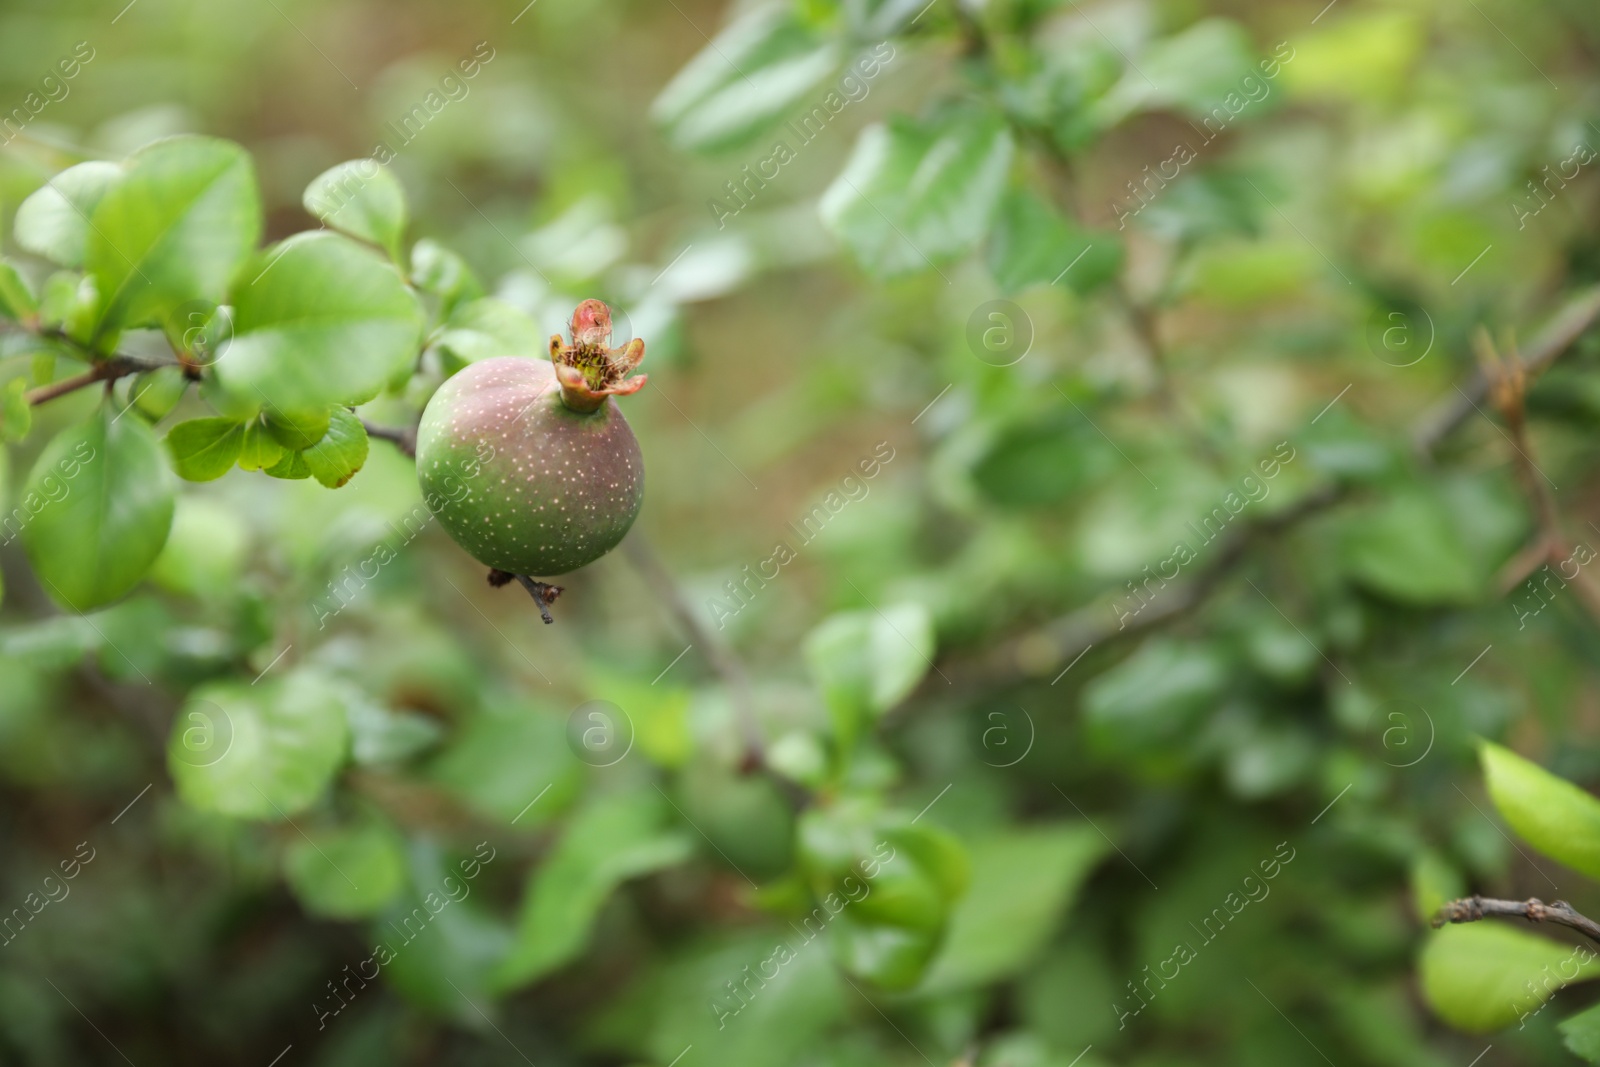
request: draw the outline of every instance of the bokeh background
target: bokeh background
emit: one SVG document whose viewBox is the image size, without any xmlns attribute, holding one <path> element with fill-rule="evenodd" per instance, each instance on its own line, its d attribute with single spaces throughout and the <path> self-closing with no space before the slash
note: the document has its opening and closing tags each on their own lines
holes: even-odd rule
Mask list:
<svg viewBox="0 0 1600 1067">
<path fill-rule="evenodd" d="M 1596 311 L 1595 160 L 1600 12 L 1577 0 L 1189 2 L 793 0 L 768 38 L 759 5 L 719 0 L 465 2 L 4 0 L 0 7 L 0 110 L 18 106 L 83 41 L 93 56 L 0 153 L 0 236 L 20 201 L 60 169 L 182 132 L 232 138 L 254 154 L 271 241 L 317 225 L 300 200 L 310 179 L 387 141 L 420 238 L 457 249 L 500 304 L 488 333 L 535 356 L 580 297 L 604 297 L 648 344 L 649 387 L 623 404 L 647 456 L 648 498 L 630 545 L 569 578 L 552 627 L 430 525 L 371 580 L 348 577 L 420 502 L 411 461 L 382 440 L 343 490 L 243 473 L 184 489 L 169 547 L 133 596 L 87 618 L 54 608 L 15 541 L 0 550 L 0 908 L 21 907 L 62 862 L 92 854 L 66 892 L 0 945 L 0 1060 L 10 1063 L 905 1065 L 1571 1064 L 1555 1022 L 1594 998 L 1580 985 L 1486 1037 L 1443 1022 L 1418 976 L 1437 904 L 1468 889 L 1600 906 L 1594 885 L 1511 841 L 1482 794 L 1472 743 L 1493 737 L 1579 783 L 1596 781 L 1596 621 L 1578 584 L 1541 572 L 1535 502 L 1547 490 L 1570 547 L 1596 544 L 1600 346 L 1581 332 Z M 728 986 L 810 911 L 800 814 L 863 803 L 902 813 L 959 841 L 971 875 L 942 910 L 933 963 L 890 990 L 809 944 L 733 1018 Z M 350 731 L 319 801 L 292 819 L 232 820 L 179 800 L 167 753 L 196 687 L 295 671 L 326 680 Z M 448 872 L 491 853 L 465 900 L 451 904 L 373 981 L 337 987 Z M 1560 357 L 1527 387 L 1528 430 L 1516 433 L 1483 390 L 1471 337 L 1483 325 L 1501 350 Z M 881 41 L 894 54 L 806 144 L 788 128 Z M 96 405 L 89 391 L 36 408 L 29 436 L 9 446 L 12 493 L 45 440 Z M 482 64 L 402 147 L 394 129 L 472 55 Z M 391 427 L 413 421 L 432 384 L 425 378 L 362 411 Z M 1005 125 L 1013 150 L 948 132 L 974 112 Z M 30 375 L 37 343 L 4 335 L 0 376 Z M 795 150 L 774 179 L 729 193 L 781 140 Z M 874 171 L 885 128 L 925 154 Z M 1508 961 L 1470 952 L 1437 967 L 1498 974 Z M 870 720 L 848 745 L 838 708 L 855 702 Z"/>
</svg>

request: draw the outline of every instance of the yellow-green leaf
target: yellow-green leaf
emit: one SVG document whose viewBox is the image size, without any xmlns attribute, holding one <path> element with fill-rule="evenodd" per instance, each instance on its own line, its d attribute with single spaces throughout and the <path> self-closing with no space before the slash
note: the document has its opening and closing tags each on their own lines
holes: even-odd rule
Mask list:
<svg viewBox="0 0 1600 1067">
<path fill-rule="evenodd" d="M 1485 741 L 1479 749 L 1489 795 L 1503 818 L 1521 837 L 1541 853 L 1593 878 L 1600 878 L 1600 799 L 1503 747 Z"/>
<path fill-rule="evenodd" d="M 1586 946 L 1572 946 L 1487 919 L 1476 924 L 1448 926 L 1430 936 L 1419 961 L 1422 989 L 1429 1004 L 1442 1019 L 1460 1029 L 1479 1034 L 1499 1030 L 1538 1009 L 1555 991 L 1572 982 L 1592 977 L 1600 970 L 1600 958 Z"/>
</svg>

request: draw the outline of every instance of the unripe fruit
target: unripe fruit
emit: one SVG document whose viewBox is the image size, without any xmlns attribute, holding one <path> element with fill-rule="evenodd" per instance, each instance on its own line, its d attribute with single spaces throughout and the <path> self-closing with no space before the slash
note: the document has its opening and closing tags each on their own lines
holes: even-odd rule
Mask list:
<svg viewBox="0 0 1600 1067">
<path fill-rule="evenodd" d="M 553 576 L 572 571 L 605 555 L 621 541 L 637 515 L 643 496 L 643 462 L 637 441 L 612 397 L 636 392 L 646 378 L 625 379 L 643 357 L 643 341 L 634 340 L 624 349 L 609 349 L 610 310 L 598 300 L 586 300 L 573 312 L 573 345 L 551 338 L 551 360 L 507 356 L 471 364 L 444 383 L 427 404 L 418 429 L 416 452 L 418 474 L 425 501 L 452 538 L 478 560 L 511 576 Z"/>
</svg>

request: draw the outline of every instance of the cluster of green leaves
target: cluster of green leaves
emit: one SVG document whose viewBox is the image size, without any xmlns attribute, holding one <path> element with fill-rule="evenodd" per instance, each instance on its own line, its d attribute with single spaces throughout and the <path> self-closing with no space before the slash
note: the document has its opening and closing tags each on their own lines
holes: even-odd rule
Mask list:
<svg viewBox="0 0 1600 1067">
<path fill-rule="evenodd" d="M 199 381 L 207 403 L 221 415 L 179 421 L 165 436 L 172 469 L 191 482 L 216 479 L 236 465 L 285 479 L 313 477 L 327 486 L 343 485 L 367 459 L 367 433 L 350 408 L 411 377 L 424 323 L 421 303 L 403 276 L 374 253 L 339 233 L 303 234 L 258 251 L 262 220 L 254 168 L 241 147 L 209 138 L 183 137 L 157 142 L 118 163 L 91 161 L 65 169 L 19 206 L 13 228 L 18 246 L 55 266 L 35 294 L 11 263 L 6 314 L 41 338 L 36 376 L 53 378 L 58 354 L 104 368 L 112 361 L 146 361 L 117 354 L 121 344 L 147 351 L 149 335 L 163 335 L 171 352 L 131 380 L 125 404 L 108 400 L 87 422 L 58 433 L 33 467 L 26 492 L 42 493 L 65 455 L 90 455 L 82 479 L 72 476 L 65 495 L 25 528 L 22 540 L 39 575 L 65 607 L 84 612 L 118 600 L 144 576 L 165 544 L 173 517 L 173 485 L 151 427 L 177 408 L 192 381 Z M 403 206 L 382 202 L 383 219 L 361 213 L 397 189 L 381 170 L 329 219 L 361 237 L 401 225 Z"/>
</svg>

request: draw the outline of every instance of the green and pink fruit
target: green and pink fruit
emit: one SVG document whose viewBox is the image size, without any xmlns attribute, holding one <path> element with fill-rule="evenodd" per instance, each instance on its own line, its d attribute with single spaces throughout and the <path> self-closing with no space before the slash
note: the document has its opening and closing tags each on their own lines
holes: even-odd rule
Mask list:
<svg viewBox="0 0 1600 1067">
<path fill-rule="evenodd" d="M 610 310 L 599 300 L 585 300 L 572 315 L 572 345 L 552 336 L 549 362 L 536 358 L 504 357 L 473 363 L 446 381 L 428 403 L 419 425 L 416 450 L 418 475 L 426 503 L 455 541 L 482 563 L 512 576 L 553 576 L 575 570 L 605 555 L 622 540 L 637 516 L 643 497 L 643 461 L 637 441 L 612 397 L 637 392 L 647 378 L 626 378 L 644 357 L 643 341 L 635 340 L 623 349 L 610 349 Z"/>
</svg>

